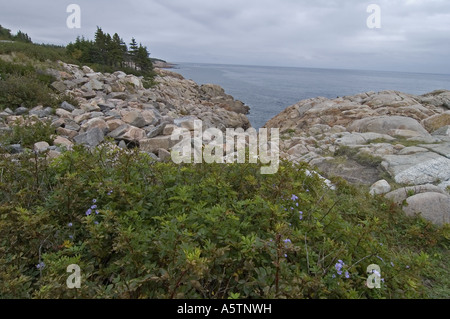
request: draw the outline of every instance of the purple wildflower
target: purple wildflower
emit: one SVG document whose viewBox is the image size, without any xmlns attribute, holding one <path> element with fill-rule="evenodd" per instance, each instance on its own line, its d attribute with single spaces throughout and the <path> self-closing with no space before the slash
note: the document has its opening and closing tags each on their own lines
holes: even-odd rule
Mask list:
<svg viewBox="0 0 450 319">
<path fill-rule="evenodd" d="M 72 227 L 74 225 L 70 222 L 68 225 L 68 227 Z"/>
<path fill-rule="evenodd" d="M 291 200 L 294 201 L 298 200 L 300 198 L 298 196 L 294 195 L 292 195 Z"/>
<path fill-rule="evenodd" d="M 43 269 L 45 267 L 45 263 L 43 262 L 41 262 L 35 266 L 37 267 L 35 268 L 39 269 Z"/>
<path fill-rule="evenodd" d="M 92 213 L 92 209 L 88 209 L 86 212 L 86 216 L 90 216 Z"/>
<path fill-rule="evenodd" d="M 97 201 L 97 199 L 93 199 L 92 203 L 95 204 Z"/>
</svg>

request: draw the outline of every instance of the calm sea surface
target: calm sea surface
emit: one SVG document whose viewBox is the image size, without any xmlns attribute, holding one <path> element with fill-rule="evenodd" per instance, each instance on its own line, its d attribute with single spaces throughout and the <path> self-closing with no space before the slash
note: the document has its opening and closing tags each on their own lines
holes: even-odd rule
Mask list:
<svg viewBox="0 0 450 319">
<path fill-rule="evenodd" d="M 450 90 L 450 75 L 434 74 L 410 73 L 370 71 L 298 68 L 228 65 L 185 63 L 178 63 L 174 71 L 181 74 L 187 79 L 191 79 L 200 84 L 212 83 L 222 86 L 228 94 L 232 95 L 236 99 L 241 100 L 251 108 L 248 117 L 254 127 L 259 128 L 287 107 L 296 103 L 301 100 L 320 96 L 330 98 L 356 94 L 369 91 L 395 90 L 413 94 L 423 94 L 439 89 L 445 89 Z"/>
</svg>

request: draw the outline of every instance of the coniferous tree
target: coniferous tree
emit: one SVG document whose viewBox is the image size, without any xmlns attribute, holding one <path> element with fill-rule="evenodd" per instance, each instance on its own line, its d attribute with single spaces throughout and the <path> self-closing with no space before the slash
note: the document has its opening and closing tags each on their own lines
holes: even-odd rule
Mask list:
<svg viewBox="0 0 450 319">
<path fill-rule="evenodd" d="M 130 45 L 129 49 L 128 54 L 130 58 L 130 61 L 133 65 L 134 63 L 134 67 L 136 70 L 136 58 L 138 51 L 139 48 L 136 41 L 134 37 L 133 37 L 129 45 Z"/>
<path fill-rule="evenodd" d="M 135 62 L 140 71 L 144 73 L 148 73 L 152 68 L 152 63 L 149 57 L 149 53 L 146 47 L 141 44 L 140 44 L 137 51 L 135 58 Z"/>
<path fill-rule="evenodd" d="M 32 43 L 31 38 L 27 35 L 29 34 L 23 33 L 23 32 L 19 30 L 15 37 L 14 36 L 14 40 L 21 42 L 30 43 Z"/>
</svg>

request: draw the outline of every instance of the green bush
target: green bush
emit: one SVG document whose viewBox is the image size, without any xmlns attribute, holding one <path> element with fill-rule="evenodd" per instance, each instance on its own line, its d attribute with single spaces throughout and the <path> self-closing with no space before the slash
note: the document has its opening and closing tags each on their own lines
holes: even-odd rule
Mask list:
<svg viewBox="0 0 450 319">
<path fill-rule="evenodd" d="M 52 90 L 45 83 L 34 77 L 11 75 L 5 80 L 0 80 L 0 110 L 8 107 L 13 110 L 20 106 L 30 107 L 34 107 L 38 105 L 51 106 L 55 106 L 55 98 Z"/>
<path fill-rule="evenodd" d="M 17 120 L 11 127 L 11 131 L 3 134 L 0 137 L 1 142 L 6 145 L 15 144 L 21 144 L 22 147 L 32 148 L 35 143 L 39 142 L 44 141 L 50 144 L 53 142 L 52 134 L 55 134 L 55 128 L 52 126 L 50 121 L 42 121 L 35 118 L 30 118 L 24 117 L 23 120 Z"/>
<path fill-rule="evenodd" d="M 24 153 L 13 159 L 8 154 L 0 157 L 0 298 L 225 298 L 238 296 L 242 298 L 389 298 L 448 297 L 448 279 L 440 282 L 449 272 L 436 271 L 436 265 L 448 264 L 448 228 L 438 228 L 420 218 L 407 218 L 400 208 L 381 198 L 374 198 L 340 180 L 334 180 L 337 190 L 333 191 L 326 187 L 318 176 L 307 174 L 307 166 L 283 162 L 276 175 L 261 175 L 259 164 L 203 164 L 181 165 L 154 162 L 147 154 L 104 145 L 91 151 L 80 146 L 49 163 L 44 155 Z M 381 289 L 368 289 L 365 285 L 367 278 L 366 269 L 371 263 L 380 265 L 384 282 Z M 67 268 L 70 264 L 78 264 L 82 272 L 82 289 L 66 288 Z M 424 283 L 425 276 L 434 286 L 432 293 Z"/>
</svg>

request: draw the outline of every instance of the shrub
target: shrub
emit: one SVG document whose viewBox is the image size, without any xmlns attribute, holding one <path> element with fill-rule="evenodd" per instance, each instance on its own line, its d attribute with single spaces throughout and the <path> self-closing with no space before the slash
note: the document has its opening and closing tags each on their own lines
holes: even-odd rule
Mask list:
<svg viewBox="0 0 450 319">
<path fill-rule="evenodd" d="M 107 144 L 91 151 L 79 146 L 49 164 L 44 155 L 22 153 L 13 161 L 10 156 L 0 157 L 0 297 L 53 298 L 226 298 L 236 296 L 243 298 L 408 298 L 427 297 L 429 292 L 422 282 L 424 276 L 442 290 L 434 290 L 434 296 L 448 297 L 448 287 L 439 286 L 439 278 L 433 275 L 434 258 L 448 258 L 448 233 L 419 218 L 407 218 L 400 208 L 380 198 L 374 198 L 339 179 L 334 180 L 337 190 L 332 192 L 316 174 L 307 174 L 308 165 L 283 162 L 277 175 L 260 175 L 260 166 L 255 164 L 190 164 L 156 163 L 148 155 L 135 150 L 121 150 Z M 365 286 L 367 265 L 380 264 L 384 282 L 381 289 L 370 290 Z M 71 264 L 79 264 L 82 272 L 82 288 L 70 290 L 66 286 L 66 267 Z"/>
<path fill-rule="evenodd" d="M 52 135 L 55 134 L 55 128 L 52 126 L 50 121 L 42 121 L 35 118 L 28 118 L 26 117 L 22 120 L 17 120 L 11 128 L 11 132 L 7 133 L 0 137 L 2 141 L 5 145 L 12 144 L 20 144 L 24 147 L 32 148 L 35 143 L 39 142 L 44 141 L 51 144 L 53 140 Z"/>
<path fill-rule="evenodd" d="M 19 106 L 32 107 L 37 105 L 54 106 L 55 100 L 52 90 L 45 84 L 36 78 L 34 77 L 11 75 L 5 80 L 0 80 L 0 108 L 4 108 L 8 107 L 14 110 Z"/>
</svg>

